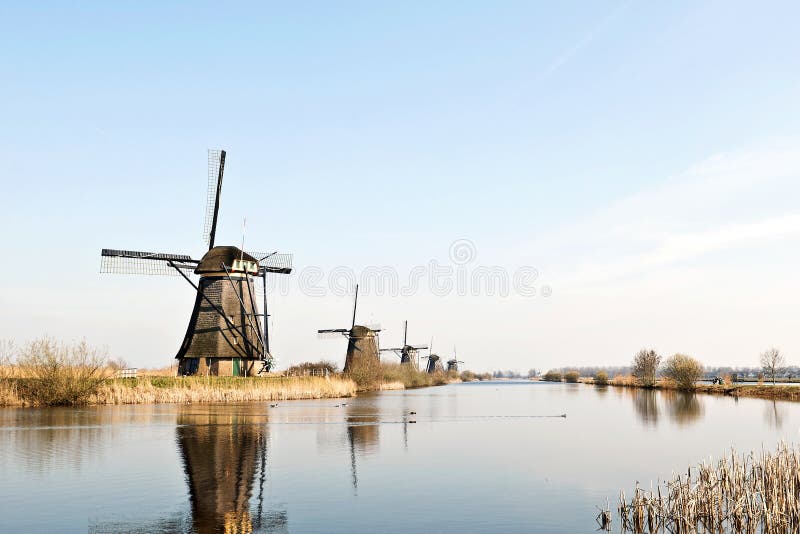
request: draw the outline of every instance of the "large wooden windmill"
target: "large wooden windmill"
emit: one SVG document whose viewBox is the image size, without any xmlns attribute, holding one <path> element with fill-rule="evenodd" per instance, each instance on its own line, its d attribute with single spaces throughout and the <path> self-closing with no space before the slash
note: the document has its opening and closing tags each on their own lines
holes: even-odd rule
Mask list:
<svg viewBox="0 0 800 534">
<path fill-rule="evenodd" d="M 379 354 L 379 341 L 378 334 L 381 328 L 377 325 L 364 326 L 355 324 L 357 307 L 358 291 L 358 286 L 356 284 L 351 328 L 327 329 L 318 330 L 318 334 L 324 337 L 328 337 L 332 336 L 337 337 L 340 335 L 348 338 L 348 344 L 343 372 L 348 373 L 357 362 L 371 363 L 372 362 L 379 363 L 380 359 Z"/>
<path fill-rule="evenodd" d="M 428 349 L 428 345 L 409 345 L 407 342 L 408 322 L 406 319 L 404 326 L 404 338 L 402 347 L 392 348 L 380 349 L 381 352 L 393 352 L 399 356 L 401 364 L 411 365 L 418 367 L 419 363 L 418 352 L 419 350 Z"/>
<path fill-rule="evenodd" d="M 266 273 L 288 274 L 292 271 L 290 254 L 246 252 L 235 246 L 215 246 L 215 240 L 226 151 L 210 150 L 208 154 L 208 196 L 204 234 L 208 249 L 199 261 L 187 255 L 121 250 L 103 249 L 101 253 L 101 272 L 128 274 L 178 275 L 185 279 L 196 292 L 195 303 L 184 339 L 177 353 L 179 375 L 207 374 L 212 375 L 250 376 L 271 369 L 273 358 L 270 352 L 266 292 Z M 257 309 L 255 281 L 259 277 L 263 282 L 263 306 L 261 314 Z M 197 282 L 192 279 L 192 275 L 200 276 Z"/>
</svg>

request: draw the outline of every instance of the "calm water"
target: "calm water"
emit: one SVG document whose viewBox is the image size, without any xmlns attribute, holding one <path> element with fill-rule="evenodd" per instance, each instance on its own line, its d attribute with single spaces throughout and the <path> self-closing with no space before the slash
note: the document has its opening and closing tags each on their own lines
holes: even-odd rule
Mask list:
<svg viewBox="0 0 800 534">
<path fill-rule="evenodd" d="M 779 439 L 796 441 L 800 424 L 800 404 L 611 388 L 564 384 L 489 382 L 366 395 L 344 401 L 290 401 L 271 409 L 268 404 L 126 406 L 79 409 L 0 409 L 0 532 L 412 532 L 594 532 L 595 505 L 615 500 L 621 487 L 629 491 L 637 479 L 643 484 L 711 456 L 718 457 L 734 445 L 737 449 L 774 448 Z"/>
</svg>

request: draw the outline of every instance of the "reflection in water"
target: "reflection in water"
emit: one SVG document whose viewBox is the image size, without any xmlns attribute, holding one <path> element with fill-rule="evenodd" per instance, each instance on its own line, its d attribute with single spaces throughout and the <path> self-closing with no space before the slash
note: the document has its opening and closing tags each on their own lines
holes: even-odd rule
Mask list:
<svg viewBox="0 0 800 534">
<path fill-rule="evenodd" d="M 680 391 L 665 389 L 660 390 L 639 388 L 618 388 L 623 390 L 632 398 L 635 411 L 640 421 L 646 426 L 658 426 L 660 411 L 659 403 L 662 403 L 671 420 L 681 426 L 698 421 L 704 415 L 704 405 L 696 394 Z"/>
<path fill-rule="evenodd" d="M 102 409 L 91 407 L 86 409 L 66 408 L 25 408 L 0 410 L 0 427 L 6 431 L 0 434 L 0 451 L 13 451 L 14 461 L 24 464 L 28 470 L 43 474 L 65 466 L 79 473 L 84 467 L 97 462 L 105 453 L 104 443 L 123 432 L 124 425 L 133 421 L 134 416 L 126 406 Z M 135 419 L 137 423 L 148 424 L 158 417 L 155 411 L 143 415 L 136 412 Z"/>
<path fill-rule="evenodd" d="M 779 431 L 783 426 L 784 420 L 786 416 L 786 405 L 773 400 L 765 402 L 764 411 L 764 419 L 768 426 Z"/>
<path fill-rule="evenodd" d="M 184 407 L 177 415 L 176 441 L 186 479 L 190 501 L 190 517 L 178 513 L 152 521 L 106 521 L 92 525 L 90 530 L 94 532 L 182 532 L 234 534 L 264 532 L 288 532 L 286 510 L 264 511 L 264 497 L 267 481 L 269 436 L 266 417 L 239 413 L 221 406 L 212 406 L 204 408 Z M 256 500 L 250 506 L 255 484 Z"/>
<path fill-rule="evenodd" d="M 670 390 L 664 390 L 662 394 L 671 418 L 675 422 L 680 425 L 685 425 L 696 422 L 704 415 L 704 409 L 703 405 L 696 394 L 687 392 Z"/>
<path fill-rule="evenodd" d="M 249 424 L 243 416 L 236 414 L 225 415 L 181 413 L 178 417 L 177 438 L 190 495 L 193 525 L 197 532 L 215 532 L 218 525 L 223 525 L 226 532 L 250 532 L 249 503 L 256 466 L 260 464 L 261 456 L 266 454 L 265 426 Z"/>
<path fill-rule="evenodd" d="M 632 388 L 622 388 L 631 393 L 633 397 L 634 405 L 637 414 L 642 422 L 646 426 L 657 426 L 659 414 L 657 399 L 657 391 L 652 389 Z"/>
<path fill-rule="evenodd" d="M 357 407 L 353 406 L 349 407 L 346 419 L 347 425 L 347 437 L 350 450 L 351 472 L 354 494 L 357 494 L 358 487 L 357 466 L 357 454 L 362 456 L 377 453 L 379 441 L 379 420 L 377 407 L 370 405 Z"/>
</svg>

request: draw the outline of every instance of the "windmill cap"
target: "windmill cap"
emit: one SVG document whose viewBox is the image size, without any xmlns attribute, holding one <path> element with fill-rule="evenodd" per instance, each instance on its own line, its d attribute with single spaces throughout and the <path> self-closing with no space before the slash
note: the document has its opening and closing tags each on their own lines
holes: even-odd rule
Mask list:
<svg viewBox="0 0 800 534">
<path fill-rule="evenodd" d="M 194 272 L 196 274 L 218 273 L 224 271 L 221 267 L 222 263 L 230 270 L 235 260 L 243 259 L 244 261 L 255 262 L 257 263 L 257 259 L 245 252 L 243 253 L 238 247 L 232 246 L 219 246 L 211 249 L 204 255 Z"/>
<path fill-rule="evenodd" d="M 365 326 L 356 325 L 352 327 L 350 333 L 350 337 L 358 338 L 362 338 L 376 335 L 373 330 Z"/>
</svg>

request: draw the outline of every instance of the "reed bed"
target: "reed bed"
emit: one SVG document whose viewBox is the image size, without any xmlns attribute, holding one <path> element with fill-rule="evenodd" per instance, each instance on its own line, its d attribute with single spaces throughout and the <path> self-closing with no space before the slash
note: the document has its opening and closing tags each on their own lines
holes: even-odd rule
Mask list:
<svg viewBox="0 0 800 534">
<path fill-rule="evenodd" d="M 734 452 L 715 463 L 705 462 L 683 474 L 674 475 L 671 480 L 658 484 L 655 490 L 645 491 L 637 484 L 630 500 L 621 492 L 618 510 L 622 532 L 645 534 L 668 532 L 673 533 L 714 533 L 731 532 L 747 534 L 763 533 L 768 534 L 800 531 L 800 448 L 780 443 L 775 453 L 764 451 L 739 456 Z"/>
<path fill-rule="evenodd" d="M 351 379 L 337 377 L 240 378 L 236 377 L 154 377 L 141 379 L 122 379 L 106 381 L 89 400 L 89 404 L 118 404 L 193 403 L 267 401 L 350 397 L 356 394 L 356 385 Z"/>
</svg>

